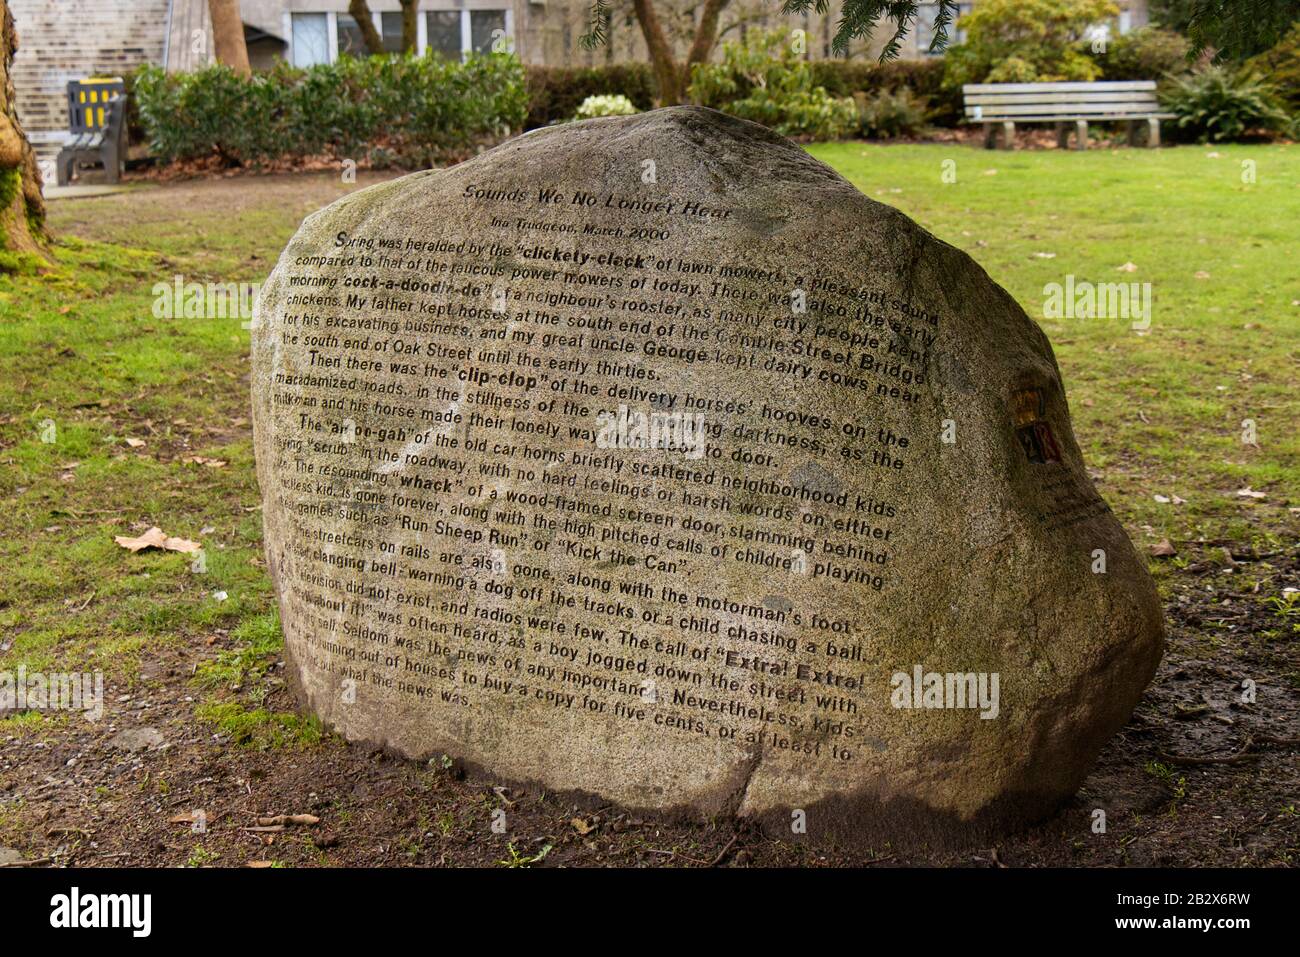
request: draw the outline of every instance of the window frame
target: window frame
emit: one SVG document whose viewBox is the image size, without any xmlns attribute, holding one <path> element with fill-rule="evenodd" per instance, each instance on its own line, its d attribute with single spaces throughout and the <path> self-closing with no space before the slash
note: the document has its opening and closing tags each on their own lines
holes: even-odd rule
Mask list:
<svg viewBox="0 0 1300 957">
<path fill-rule="evenodd" d="M 418 8 L 416 55 L 425 56 L 428 52 L 427 12 L 454 12 L 460 15 L 461 62 L 464 62 L 473 51 L 472 42 L 471 13 L 504 13 L 505 35 L 513 52 L 515 43 L 514 12 L 510 6 L 476 8 L 435 6 Z M 293 20 L 295 16 L 308 16 L 325 15 L 327 24 L 328 63 L 335 63 L 340 58 L 338 17 L 349 15 L 345 12 L 314 10 L 294 10 L 283 12 L 284 33 L 287 38 L 285 60 L 294 65 Z M 393 14 L 391 10 L 371 10 L 371 19 L 382 37 L 382 15 L 386 13 Z"/>
</svg>

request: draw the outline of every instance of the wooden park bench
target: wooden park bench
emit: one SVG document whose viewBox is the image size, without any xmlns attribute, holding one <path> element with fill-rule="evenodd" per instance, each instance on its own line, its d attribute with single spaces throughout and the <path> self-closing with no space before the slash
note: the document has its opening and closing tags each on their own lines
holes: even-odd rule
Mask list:
<svg viewBox="0 0 1300 957">
<path fill-rule="evenodd" d="M 1003 149 L 1014 149 L 1015 123 L 1052 123 L 1056 126 L 1059 147 L 1067 148 L 1070 123 L 1075 127 L 1075 149 L 1087 149 L 1088 121 L 1127 122 L 1130 145 L 1137 145 L 1145 128 L 1146 146 L 1157 147 L 1160 142 L 1160 120 L 1170 118 L 1175 114 L 1160 111 L 1156 96 L 1156 81 L 1119 81 L 1115 82 L 1074 82 L 970 84 L 962 86 L 966 121 L 985 125 L 985 148 L 995 148 L 998 128 L 1001 128 Z"/>
<path fill-rule="evenodd" d="M 72 178 L 78 165 L 85 163 L 102 163 L 109 183 L 118 183 L 125 163 L 126 101 L 125 84 L 120 77 L 69 81 L 67 89 L 70 132 L 57 158 L 57 183 L 65 186 Z"/>
</svg>

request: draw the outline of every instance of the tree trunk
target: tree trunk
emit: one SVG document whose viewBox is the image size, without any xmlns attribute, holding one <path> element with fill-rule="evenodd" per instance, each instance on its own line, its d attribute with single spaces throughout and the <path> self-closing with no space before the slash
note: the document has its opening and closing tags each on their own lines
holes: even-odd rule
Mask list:
<svg viewBox="0 0 1300 957">
<path fill-rule="evenodd" d="M 684 92 L 681 81 L 681 73 L 661 24 L 650 0 L 633 0 L 634 11 L 641 28 L 658 84 L 660 106 L 676 105 L 681 102 Z"/>
<path fill-rule="evenodd" d="M 400 0 L 402 19 L 402 41 L 403 51 L 407 53 L 415 53 L 418 45 L 418 0 Z"/>
<path fill-rule="evenodd" d="M 721 13 L 730 0 L 706 0 L 705 4 L 692 46 L 688 54 L 684 79 L 686 86 L 690 81 L 690 69 L 694 64 L 706 61 L 717 39 Z"/>
<path fill-rule="evenodd" d="M 633 0 L 634 11 L 643 34 L 659 88 L 661 106 L 680 104 L 685 98 L 692 65 L 706 61 L 717 39 L 720 15 L 730 0 L 706 0 L 686 61 L 680 65 L 677 61 L 651 0 Z"/>
<path fill-rule="evenodd" d="M 17 116 L 15 91 L 10 72 L 14 55 L 18 46 L 17 32 L 6 0 L 0 0 L 0 251 L 10 254 L 27 254 L 45 257 L 48 238 L 45 228 L 45 209 L 41 191 L 41 179 L 34 152 L 23 131 Z"/>
<path fill-rule="evenodd" d="M 375 26 L 367 0 L 349 0 L 348 12 L 357 23 L 362 34 L 363 41 L 369 54 L 376 55 L 385 53 L 382 38 Z"/>
<path fill-rule="evenodd" d="M 232 68 L 235 72 L 243 76 L 252 76 L 244 36 L 239 0 L 208 0 L 209 11 L 212 22 L 215 52 L 217 61 Z"/>
</svg>

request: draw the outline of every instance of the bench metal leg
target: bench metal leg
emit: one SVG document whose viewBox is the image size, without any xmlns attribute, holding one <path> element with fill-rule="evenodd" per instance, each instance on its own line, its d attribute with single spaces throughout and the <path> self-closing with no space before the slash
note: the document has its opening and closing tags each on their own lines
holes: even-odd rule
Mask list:
<svg viewBox="0 0 1300 957">
<path fill-rule="evenodd" d="M 1147 144 L 1148 148 L 1158 148 L 1160 145 L 1160 120 L 1157 118 L 1147 118 Z"/>
<path fill-rule="evenodd" d="M 985 149 L 994 149 L 996 145 L 996 126 L 990 122 L 983 124 L 983 136 L 984 138 L 983 145 Z"/>
<path fill-rule="evenodd" d="M 1075 150 L 1086 150 L 1088 143 L 1088 124 L 1086 120 L 1077 120 L 1075 124 L 1076 139 Z"/>
<path fill-rule="evenodd" d="M 101 148 L 100 153 L 105 172 L 106 181 L 111 184 L 116 184 L 120 182 L 122 167 L 122 162 L 117 144 L 106 142 Z"/>
<path fill-rule="evenodd" d="M 56 161 L 56 183 L 60 186 L 69 185 L 73 173 L 76 155 L 74 150 L 64 149 L 58 155 Z"/>
<path fill-rule="evenodd" d="M 1003 121 L 1001 125 L 1002 127 L 1002 139 L 1003 149 L 1008 150 L 1014 150 L 1016 145 L 1015 136 L 1015 123 L 1012 121 Z"/>
<path fill-rule="evenodd" d="M 1059 122 L 1055 124 L 1055 130 L 1057 138 L 1057 147 L 1065 150 L 1068 146 L 1068 138 L 1069 134 L 1067 124 Z"/>
</svg>

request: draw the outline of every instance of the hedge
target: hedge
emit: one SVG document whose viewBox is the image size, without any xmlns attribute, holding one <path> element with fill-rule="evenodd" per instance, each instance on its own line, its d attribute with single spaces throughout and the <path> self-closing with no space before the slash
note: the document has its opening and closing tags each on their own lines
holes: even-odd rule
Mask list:
<svg viewBox="0 0 1300 957">
<path fill-rule="evenodd" d="M 192 73 L 167 73 L 156 67 L 144 66 L 130 77 L 132 134 L 138 127 L 159 162 L 214 159 L 226 165 L 246 165 L 313 157 L 348 158 L 378 166 L 421 168 L 454 159 L 514 132 L 571 120 L 584 100 L 591 96 L 623 95 L 641 110 L 654 108 L 657 90 L 652 68 L 643 62 L 594 67 L 524 67 L 514 55 L 496 54 L 461 63 L 414 56 L 343 57 L 335 63 L 299 69 L 283 64 L 245 79 L 224 66 L 211 66 Z M 927 122 L 937 126 L 955 125 L 961 114 L 960 93 L 943 87 L 942 59 L 880 63 L 873 61 L 819 60 L 807 62 L 815 84 L 837 99 L 908 89 L 927 104 Z"/>
<path fill-rule="evenodd" d="M 155 156 L 163 162 L 217 157 L 230 165 L 254 164 L 276 159 L 326 156 L 417 168 L 464 154 L 479 144 L 495 141 L 521 128 L 528 112 L 523 67 L 512 53 L 472 57 L 464 63 L 416 56 L 341 57 L 336 63 L 299 69 L 282 64 L 270 71 L 243 78 L 220 64 L 191 73 L 167 73 L 154 66 L 138 71 L 133 84 L 140 117 Z"/>
<path fill-rule="evenodd" d="M 869 97 L 883 91 L 896 92 L 904 87 L 927 103 L 927 120 L 931 125 L 947 127 L 956 126 L 963 114 L 960 90 L 944 87 L 945 66 L 942 57 L 920 60 L 896 60 L 881 64 L 875 61 L 819 60 L 811 63 L 815 83 L 834 96 L 851 96 L 864 93 Z"/>
<path fill-rule="evenodd" d="M 632 63 L 590 68 L 527 67 L 528 111 L 526 126 L 530 129 L 572 119 L 583 100 L 592 95 L 625 95 L 639 110 L 652 108 L 658 93 L 652 69 L 646 63 Z M 896 61 L 880 64 L 873 60 L 809 60 L 814 84 L 823 87 L 835 98 L 907 88 L 928 103 L 930 124 L 944 126 L 956 125 L 962 114 L 960 92 L 943 88 L 944 68 L 942 57 L 917 61 Z"/>
<path fill-rule="evenodd" d="M 657 97 L 657 87 L 651 67 L 644 63 L 629 63 L 601 67 L 579 68 L 531 66 L 526 67 L 528 106 L 526 128 L 531 129 L 573 119 L 581 103 L 590 96 L 623 95 L 642 111 L 652 108 Z"/>
</svg>

